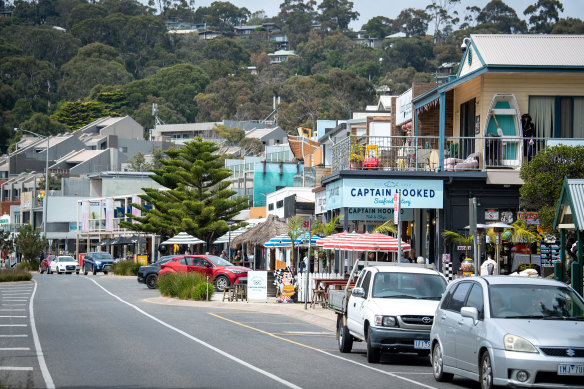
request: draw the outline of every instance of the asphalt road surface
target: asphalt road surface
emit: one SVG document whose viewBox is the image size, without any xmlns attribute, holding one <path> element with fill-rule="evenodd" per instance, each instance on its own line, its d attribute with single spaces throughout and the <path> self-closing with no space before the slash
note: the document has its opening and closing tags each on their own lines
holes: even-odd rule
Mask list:
<svg viewBox="0 0 584 389">
<path fill-rule="evenodd" d="M 478 388 L 478 384 L 468 380 L 455 378 L 454 383 L 444 384 L 434 381 L 428 357 L 385 354 L 380 364 L 367 364 L 364 344 L 356 343 L 351 354 L 341 354 L 338 350 L 334 332 L 284 315 L 211 307 L 198 307 L 155 304 L 145 300 L 159 296 L 158 290 L 150 290 L 128 277 L 35 274 L 32 283 L 0 284 L 0 382 L 4 387 L 23 388 L 318 388 Z"/>
</svg>

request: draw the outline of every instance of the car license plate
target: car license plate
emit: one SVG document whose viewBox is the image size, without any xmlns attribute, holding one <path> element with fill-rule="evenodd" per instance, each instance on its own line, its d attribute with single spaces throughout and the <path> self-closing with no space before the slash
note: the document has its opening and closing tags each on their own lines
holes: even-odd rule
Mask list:
<svg viewBox="0 0 584 389">
<path fill-rule="evenodd" d="M 584 365 L 582 364 L 559 364 L 558 367 L 557 374 L 563 376 L 584 376 Z"/>
<path fill-rule="evenodd" d="M 430 341 L 428 340 L 414 340 L 414 349 L 430 350 Z"/>
</svg>

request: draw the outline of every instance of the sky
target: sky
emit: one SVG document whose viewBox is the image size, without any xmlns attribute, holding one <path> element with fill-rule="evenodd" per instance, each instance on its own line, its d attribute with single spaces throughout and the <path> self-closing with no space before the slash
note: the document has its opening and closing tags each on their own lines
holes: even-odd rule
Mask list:
<svg viewBox="0 0 584 389">
<path fill-rule="evenodd" d="M 354 10 L 359 12 L 360 16 L 358 20 L 351 23 L 350 28 L 354 30 L 360 30 L 363 24 L 375 16 L 385 16 L 389 18 L 396 18 L 403 8 L 415 8 L 422 9 L 432 2 L 429 0 L 353 0 Z M 267 17 L 273 17 L 279 13 L 279 5 L 283 2 L 279 0 L 227 0 L 239 7 L 245 7 L 252 12 L 260 10 L 265 10 Z M 573 17 L 584 19 L 584 1 L 580 0 L 561 0 L 564 7 L 564 11 L 561 17 Z M 521 19 L 526 19 L 522 12 L 530 5 L 534 4 L 538 0 L 504 0 L 504 2 L 515 10 Z M 463 20 L 466 6 L 476 6 L 483 8 L 490 0 L 461 0 L 462 5 L 458 6 L 459 15 Z M 195 0 L 195 6 L 197 7 L 210 5 L 214 0 Z"/>
</svg>

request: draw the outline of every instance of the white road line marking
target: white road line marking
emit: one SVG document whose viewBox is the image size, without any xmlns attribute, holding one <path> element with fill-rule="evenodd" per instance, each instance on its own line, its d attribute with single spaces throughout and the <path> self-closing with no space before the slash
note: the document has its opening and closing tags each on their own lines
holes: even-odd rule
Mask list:
<svg viewBox="0 0 584 389">
<path fill-rule="evenodd" d="M 22 315 L 16 316 L 12 315 L 0 315 L 0 318 L 25 318 L 28 316 Z"/>
<path fill-rule="evenodd" d="M 37 356 L 42 374 L 47 389 L 54 389 L 55 386 L 49 371 L 48 370 L 44 357 L 36 328 L 33 306 L 33 302 L 37 287 L 37 283 L 33 278 L 34 287 L 29 304 L 29 313 L 33 338 Z"/>
<path fill-rule="evenodd" d="M 0 370 L 17 371 L 31 371 L 34 369 L 31 367 L 20 367 L 4 366 L 0 366 Z"/>
<path fill-rule="evenodd" d="M 2 295 L 6 295 L 23 294 L 30 294 L 30 291 L 15 291 L 13 292 L 2 292 Z"/>
<path fill-rule="evenodd" d="M 0 337 L 28 337 L 28 335 L 26 334 L 16 334 L 12 335 L 0 335 Z"/>
<path fill-rule="evenodd" d="M 0 309 L 0 311 L 25 311 L 25 309 Z"/>
<path fill-rule="evenodd" d="M 0 327 L 25 327 L 28 325 L 26 324 L 0 324 Z"/>
<path fill-rule="evenodd" d="M 83 276 L 93 282 L 108 294 L 125 304 L 133 308 L 140 313 L 164 326 L 209 349 L 239 364 L 263 375 L 290 388 L 300 389 L 300 387 L 269 372 L 255 366 L 224 351 L 215 347 L 208 343 L 185 332 L 149 314 L 138 307 L 124 300 L 106 289 L 93 279 Z"/>
<path fill-rule="evenodd" d="M 2 301 L 23 302 L 29 301 L 27 300 L 29 299 L 16 298 L 3 298 Z"/>
<path fill-rule="evenodd" d="M 2 304 L 2 306 L 23 306 L 27 304 L 25 304 Z"/>
<path fill-rule="evenodd" d="M 29 351 L 30 349 L 30 347 L 14 347 L 10 348 L 0 348 L 0 351 Z"/>
</svg>

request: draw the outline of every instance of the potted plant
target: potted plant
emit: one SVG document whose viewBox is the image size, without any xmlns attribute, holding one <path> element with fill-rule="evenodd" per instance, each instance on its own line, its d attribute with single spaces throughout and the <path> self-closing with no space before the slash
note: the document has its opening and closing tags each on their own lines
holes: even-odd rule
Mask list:
<svg viewBox="0 0 584 389">
<path fill-rule="evenodd" d="M 360 169 L 362 168 L 362 164 L 365 158 L 363 151 L 363 146 L 359 144 L 355 143 L 351 145 L 350 161 L 352 170 L 353 169 Z"/>
</svg>

